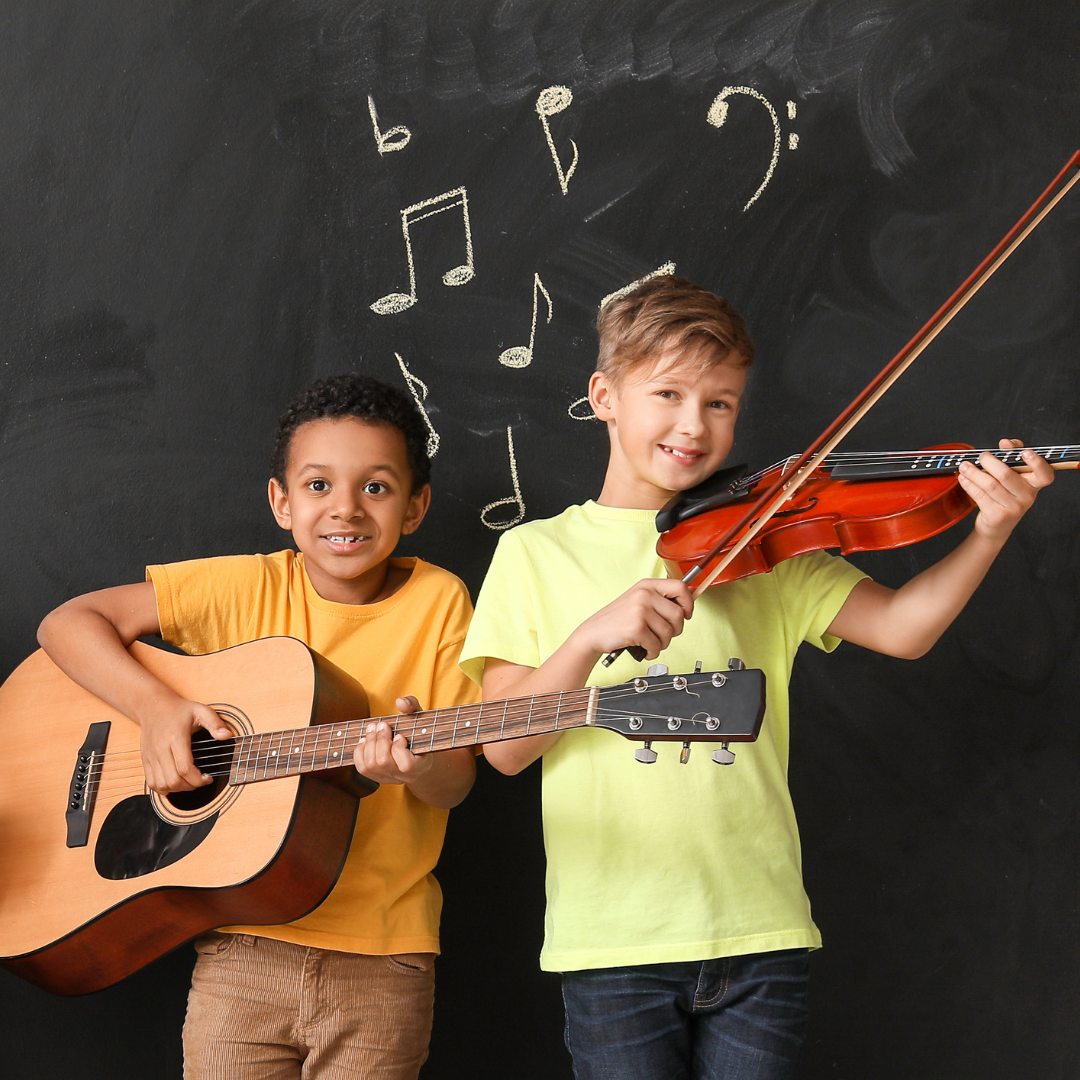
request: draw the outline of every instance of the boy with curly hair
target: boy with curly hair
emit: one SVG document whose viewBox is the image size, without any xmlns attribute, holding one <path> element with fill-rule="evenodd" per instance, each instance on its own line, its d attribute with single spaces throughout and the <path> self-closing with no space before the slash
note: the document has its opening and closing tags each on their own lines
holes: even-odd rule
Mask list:
<svg viewBox="0 0 1080 1080">
<path fill-rule="evenodd" d="M 297 551 L 223 557 L 147 567 L 147 582 L 85 594 L 57 608 L 41 624 L 38 641 L 68 675 L 142 726 L 142 763 L 149 787 L 161 793 L 192 790 L 210 781 L 193 764 L 190 737 L 200 727 L 220 739 L 233 734 L 207 704 L 184 700 L 135 662 L 125 648 L 138 637 L 153 633 L 191 653 L 208 653 L 274 634 L 296 636 L 359 681 L 367 690 L 373 716 L 474 702 L 478 694 L 456 665 L 472 607 L 458 578 L 417 558 L 392 558 L 400 536 L 417 530 L 431 498 L 426 426 L 412 401 L 398 390 L 357 374 L 316 382 L 297 396 L 280 420 L 267 495 L 277 523 L 291 532 Z M 475 758 L 468 748 L 417 756 L 383 724 L 371 724 L 353 759 L 361 774 L 383 786 L 363 802 L 345 865 L 333 890 L 314 911 L 286 926 L 228 926 L 200 938 L 183 1038 L 186 1080 L 263 1080 L 268 1077 L 332 1080 L 374 1075 L 393 1080 L 414 1080 L 428 1052 L 441 894 L 432 873 L 443 841 L 448 809 L 463 800 L 475 777 Z"/>
</svg>

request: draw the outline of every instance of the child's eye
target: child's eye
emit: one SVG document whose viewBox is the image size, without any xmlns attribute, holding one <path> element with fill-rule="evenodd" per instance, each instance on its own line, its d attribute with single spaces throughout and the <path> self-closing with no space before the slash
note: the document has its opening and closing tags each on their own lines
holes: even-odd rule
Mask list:
<svg viewBox="0 0 1080 1080">
<path fill-rule="evenodd" d="M 721 400 L 710 402 L 710 407 L 717 409 L 729 409 L 730 407 L 729 403 Z"/>
<path fill-rule="evenodd" d="M 366 494 L 377 495 L 382 494 L 388 490 L 387 485 L 379 481 L 370 481 L 365 484 L 363 489 Z"/>
<path fill-rule="evenodd" d="M 674 399 L 676 396 L 676 392 L 671 390 L 657 390 L 657 395 L 665 399 Z"/>
<path fill-rule="evenodd" d="M 329 482 L 322 479 L 315 479 L 308 482 L 306 486 L 312 491 L 317 493 L 321 493 L 329 490 L 330 488 Z"/>
</svg>

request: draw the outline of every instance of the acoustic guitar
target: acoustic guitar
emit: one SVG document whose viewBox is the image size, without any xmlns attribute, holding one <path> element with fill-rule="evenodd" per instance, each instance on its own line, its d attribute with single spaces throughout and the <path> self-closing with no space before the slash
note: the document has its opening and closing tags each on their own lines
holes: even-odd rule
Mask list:
<svg viewBox="0 0 1080 1080">
<path fill-rule="evenodd" d="M 358 682 L 296 639 L 275 636 L 204 656 L 181 656 L 135 642 L 130 651 L 139 662 L 183 697 L 211 704 L 235 734 L 220 742 L 201 732 L 192 739 L 196 763 L 214 782 L 195 791 L 160 795 L 147 789 L 141 767 L 139 726 L 67 678 L 41 651 L 30 656 L 0 688 L 0 715 L 6 751 L 0 756 L 0 963 L 39 986 L 66 995 L 105 988 L 197 934 L 221 925 L 287 923 L 313 910 L 330 892 L 344 864 L 362 796 L 378 787 L 352 769 L 352 754 L 369 716 L 366 694 Z M 573 728 L 603 727 L 644 742 L 638 760 L 655 760 L 652 741 L 682 741 L 684 761 L 692 741 L 730 742 L 755 740 L 764 714 L 765 676 L 732 660 L 733 670 L 669 676 L 663 668 L 627 683 L 385 717 L 418 754 Z M 713 757 L 724 764 L 733 756 L 722 744 Z"/>
</svg>

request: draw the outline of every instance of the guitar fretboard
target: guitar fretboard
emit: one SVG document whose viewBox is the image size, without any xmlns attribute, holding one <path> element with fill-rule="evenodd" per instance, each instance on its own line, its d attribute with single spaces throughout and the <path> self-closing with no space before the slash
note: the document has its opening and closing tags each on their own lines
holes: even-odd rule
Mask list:
<svg viewBox="0 0 1080 1080">
<path fill-rule="evenodd" d="M 369 724 L 381 720 L 390 724 L 394 735 L 404 735 L 412 752 L 419 754 L 584 726 L 591 722 L 598 692 L 594 687 L 585 689 L 418 712 L 410 715 L 366 719 L 244 736 L 236 740 L 229 783 L 235 785 L 350 765 L 354 751 Z"/>
</svg>

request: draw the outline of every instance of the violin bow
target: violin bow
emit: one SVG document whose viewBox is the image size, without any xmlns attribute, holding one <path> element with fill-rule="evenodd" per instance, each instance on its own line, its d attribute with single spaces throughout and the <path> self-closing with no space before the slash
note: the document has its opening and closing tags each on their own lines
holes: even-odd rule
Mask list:
<svg viewBox="0 0 1080 1080">
<path fill-rule="evenodd" d="M 1080 179 L 1080 170 L 1066 181 L 1069 171 L 1080 167 L 1080 151 L 1076 151 L 1069 159 L 1044 192 L 943 305 L 867 386 L 756 501 L 742 516 L 681 579 L 692 586 L 695 599 L 719 576 L 811 475 L 824 459 L 854 428 L 859 422 Z M 738 535 L 738 540 L 712 569 L 705 573 L 705 568 Z M 639 645 L 627 648 L 636 660 L 644 660 L 646 653 Z M 609 666 L 622 650 L 604 656 L 603 665 Z"/>
</svg>

